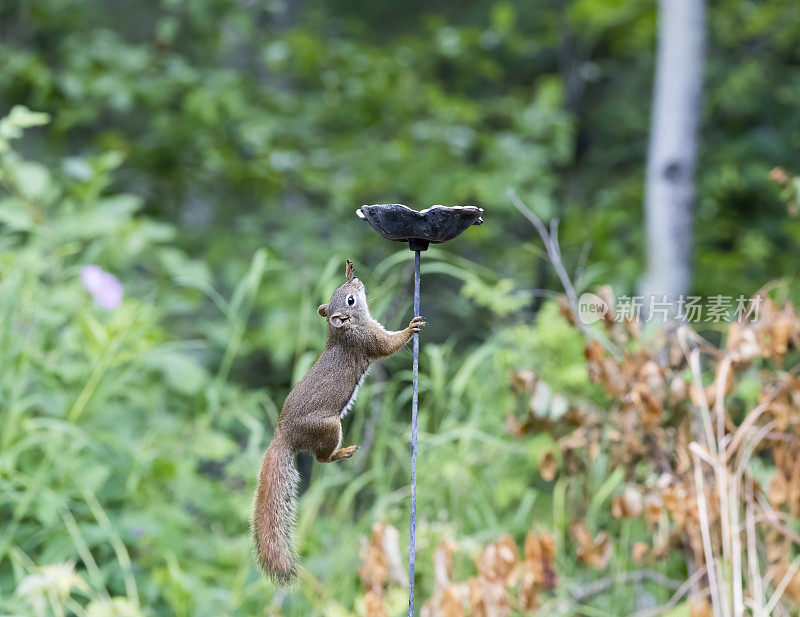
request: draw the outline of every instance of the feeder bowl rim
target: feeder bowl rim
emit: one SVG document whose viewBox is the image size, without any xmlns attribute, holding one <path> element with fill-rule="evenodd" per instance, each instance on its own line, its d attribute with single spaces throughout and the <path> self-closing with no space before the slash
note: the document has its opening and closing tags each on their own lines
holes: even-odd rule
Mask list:
<svg viewBox="0 0 800 617">
<path fill-rule="evenodd" d="M 453 239 L 462 233 L 470 226 L 483 224 L 482 216 L 485 210 L 476 206 L 446 206 L 437 204 L 423 210 L 417 211 L 403 204 L 380 204 L 364 205 L 356 210 L 356 214 L 359 219 L 368 223 L 381 235 L 389 240 L 409 243 L 409 248 L 414 251 L 426 251 L 430 243 L 440 244 Z M 372 213 L 391 212 L 401 217 L 387 226 L 381 214 L 377 214 L 377 220 L 373 220 Z M 424 221 L 428 221 L 426 229 Z"/>
<path fill-rule="evenodd" d="M 483 215 L 484 209 L 477 206 L 447 206 L 439 204 L 433 205 L 422 210 L 415 210 L 403 204 L 396 203 L 392 204 L 363 204 L 362 207 L 383 206 L 396 206 L 417 214 L 423 215 L 434 209 L 463 210 L 471 210 L 478 211 Z M 365 219 L 366 216 L 359 207 L 356 211 L 356 215 L 361 219 Z M 472 225 L 479 225 L 483 224 L 483 219 L 479 219 Z"/>
</svg>

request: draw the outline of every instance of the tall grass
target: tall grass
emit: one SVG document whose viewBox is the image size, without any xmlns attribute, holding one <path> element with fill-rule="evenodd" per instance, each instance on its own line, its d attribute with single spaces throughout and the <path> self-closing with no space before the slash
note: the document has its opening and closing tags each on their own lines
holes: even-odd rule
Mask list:
<svg viewBox="0 0 800 617">
<path fill-rule="evenodd" d="M 251 558 L 248 519 L 256 471 L 287 388 L 307 369 L 324 342 L 324 325 L 314 310 L 338 283 L 341 259 L 335 254 L 314 279 L 298 279 L 296 267 L 262 250 L 239 266 L 239 284 L 228 291 L 217 289 L 209 269 L 174 246 L 175 230 L 140 215 L 138 198 L 107 191 L 120 157 L 103 155 L 51 170 L 14 152 L 14 137 L 46 119 L 19 109 L 4 125 L 0 167 L 0 469 L 0 611 L 12 614 L 143 615 L 249 615 L 274 610 L 284 615 L 353 614 L 362 595 L 358 577 L 359 545 L 375 520 L 386 519 L 407 530 L 410 381 L 409 352 L 400 353 L 373 372 L 345 426 L 345 442 L 366 445 L 356 458 L 338 465 L 314 465 L 298 511 L 298 542 L 304 568 L 299 591 L 278 593 L 257 571 Z M 537 502 L 528 481 L 539 457 L 526 445 L 507 441 L 503 422 L 510 400 L 505 375 L 527 352 L 525 339 L 509 346 L 488 318 L 484 343 L 476 345 L 454 335 L 437 344 L 423 338 L 420 440 L 420 576 L 422 593 L 430 592 L 429 557 L 440 536 L 474 537 L 476 545 L 501 530 L 524 534 Z M 466 284 L 472 298 L 501 320 L 510 304 L 518 304 L 489 272 L 446 252 L 431 250 L 423 270 L 424 284 L 451 295 Z M 409 252 L 399 250 L 371 269 L 361 266 L 374 314 L 392 328 L 408 320 Z M 124 301 L 112 311 L 96 305 L 80 281 L 80 269 L 96 262 L 123 282 Z M 446 315 L 433 312 L 430 331 L 446 334 Z M 258 372 L 258 359 L 267 350 L 267 370 Z"/>
</svg>

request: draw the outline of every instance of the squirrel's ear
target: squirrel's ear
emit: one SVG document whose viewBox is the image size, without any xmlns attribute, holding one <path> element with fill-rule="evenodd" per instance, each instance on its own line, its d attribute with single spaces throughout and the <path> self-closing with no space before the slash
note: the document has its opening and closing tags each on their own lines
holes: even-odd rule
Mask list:
<svg viewBox="0 0 800 617">
<path fill-rule="evenodd" d="M 323 317 L 327 317 L 327 314 L 328 304 L 323 304 L 318 307 L 318 314 Z"/>
<path fill-rule="evenodd" d="M 348 258 L 346 261 L 346 266 L 345 270 L 346 280 L 349 281 L 353 279 L 355 272 L 354 265 Z"/>
<path fill-rule="evenodd" d="M 345 319 L 342 318 L 342 313 L 336 312 L 330 316 L 330 324 L 337 328 L 343 327 L 346 324 Z"/>
</svg>

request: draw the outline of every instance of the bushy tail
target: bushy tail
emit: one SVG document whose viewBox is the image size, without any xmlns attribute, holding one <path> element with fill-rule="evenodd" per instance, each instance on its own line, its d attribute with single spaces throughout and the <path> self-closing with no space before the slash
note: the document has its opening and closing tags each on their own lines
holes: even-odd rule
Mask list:
<svg viewBox="0 0 800 617">
<path fill-rule="evenodd" d="M 279 435 L 276 435 L 265 454 L 259 476 L 252 522 L 252 529 L 258 561 L 263 570 L 277 583 L 284 586 L 290 585 L 296 577 L 297 571 L 296 561 L 292 545 L 294 525 L 296 497 L 299 475 L 294 467 L 292 451 Z"/>
</svg>

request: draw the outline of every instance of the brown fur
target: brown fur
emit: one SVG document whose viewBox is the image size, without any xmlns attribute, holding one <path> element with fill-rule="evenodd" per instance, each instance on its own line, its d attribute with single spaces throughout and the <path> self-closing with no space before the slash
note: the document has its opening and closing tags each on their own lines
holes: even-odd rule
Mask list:
<svg viewBox="0 0 800 617">
<path fill-rule="evenodd" d="M 318 312 L 328 321 L 328 340 L 321 356 L 287 396 L 280 414 L 273 439 L 264 457 L 257 487 L 252 525 L 258 559 L 261 566 L 278 584 L 289 585 L 296 576 L 297 566 L 291 546 L 298 475 L 292 460 L 295 452 L 311 451 L 319 462 L 332 462 L 351 457 L 358 449 L 357 445 L 341 448 L 341 418 L 353 402 L 359 384 L 373 361 L 392 354 L 404 346 L 425 323 L 421 317 L 414 318 L 404 330 L 391 332 L 370 316 L 366 301 L 364 284 L 354 275 L 352 263 L 348 260 L 346 264 L 346 282 L 335 291 L 329 303 L 319 307 Z"/>
</svg>

